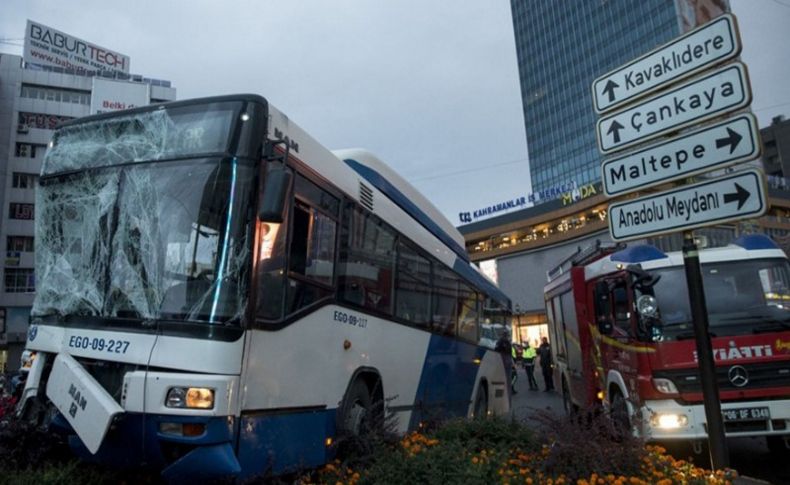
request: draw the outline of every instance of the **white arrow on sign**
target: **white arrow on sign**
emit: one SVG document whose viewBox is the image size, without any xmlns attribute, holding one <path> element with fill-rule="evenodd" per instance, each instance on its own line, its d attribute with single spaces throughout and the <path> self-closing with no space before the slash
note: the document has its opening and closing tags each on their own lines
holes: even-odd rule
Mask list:
<svg viewBox="0 0 790 485">
<path fill-rule="evenodd" d="M 745 66 L 740 63 L 734 63 L 685 83 L 672 90 L 645 100 L 642 103 L 599 119 L 596 126 L 596 132 L 599 148 L 602 153 L 607 154 L 718 116 L 722 115 L 749 105 L 751 101 L 751 92 Z"/>
<path fill-rule="evenodd" d="M 764 214 L 767 208 L 762 172 L 756 169 L 752 169 L 696 184 L 677 188 L 658 194 L 610 205 L 608 215 L 611 236 L 616 242 L 718 224 L 730 221 L 758 217 Z"/>
<path fill-rule="evenodd" d="M 757 158 L 760 154 L 761 148 L 756 120 L 752 114 L 743 114 L 717 124 L 708 126 L 677 138 L 673 138 L 621 157 L 607 160 L 602 165 L 602 176 L 604 191 L 608 197 L 620 195 L 647 188 L 701 173 L 714 169 L 721 168 Z"/>
<path fill-rule="evenodd" d="M 726 14 L 600 77 L 593 82 L 592 87 L 595 110 L 599 114 L 610 110 L 638 97 L 653 91 L 669 83 L 678 81 L 712 66 L 738 56 L 742 47 L 735 19 L 731 14 Z"/>
</svg>

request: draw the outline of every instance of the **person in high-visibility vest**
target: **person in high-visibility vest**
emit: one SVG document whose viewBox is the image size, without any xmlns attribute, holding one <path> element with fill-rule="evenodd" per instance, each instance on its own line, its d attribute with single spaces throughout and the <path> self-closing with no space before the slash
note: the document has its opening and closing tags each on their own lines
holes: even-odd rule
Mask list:
<svg viewBox="0 0 790 485">
<path fill-rule="evenodd" d="M 538 386 L 534 376 L 535 358 L 536 360 L 537 353 L 536 349 L 527 342 L 524 345 L 522 352 L 522 356 L 530 390 L 538 390 Z"/>
<path fill-rule="evenodd" d="M 511 390 L 513 394 L 517 394 L 516 388 L 516 384 L 518 376 L 517 374 L 518 362 L 520 359 L 521 353 L 519 349 L 517 344 L 513 344 L 511 347 L 512 364 L 511 367 Z"/>
</svg>

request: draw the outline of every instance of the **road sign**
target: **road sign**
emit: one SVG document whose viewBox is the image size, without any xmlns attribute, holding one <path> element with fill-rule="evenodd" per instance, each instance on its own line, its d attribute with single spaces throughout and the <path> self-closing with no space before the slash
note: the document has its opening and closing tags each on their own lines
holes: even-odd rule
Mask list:
<svg viewBox="0 0 790 485">
<path fill-rule="evenodd" d="M 599 114 L 610 110 L 655 90 L 671 82 L 675 82 L 720 63 L 738 56 L 742 47 L 735 19 L 732 15 L 726 14 L 706 24 L 600 77 L 593 82 L 592 87 L 595 110 Z"/>
<path fill-rule="evenodd" d="M 707 171 L 754 159 L 760 155 L 761 147 L 756 119 L 750 114 L 744 114 L 684 135 L 617 158 L 606 160 L 602 165 L 602 175 L 604 190 L 607 196 L 611 197 L 658 185 Z"/>
<path fill-rule="evenodd" d="M 758 217 L 765 213 L 767 207 L 762 172 L 755 169 L 735 173 L 700 183 L 681 187 L 649 196 L 610 205 L 608 215 L 611 237 L 616 241 L 620 241 L 639 238 L 722 223 L 735 220 Z"/>
<path fill-rule="evenodd" d="M 596 126 L 596 131 L 600 152 L 607 154 L 718 116 L 748 106 L 751 101 L 751 93 L 745 66 L 740 63 L 734 63 L 685 83 L 669 91 L 645 100 L 639 104 L 599 119 Z"/>
</svg>

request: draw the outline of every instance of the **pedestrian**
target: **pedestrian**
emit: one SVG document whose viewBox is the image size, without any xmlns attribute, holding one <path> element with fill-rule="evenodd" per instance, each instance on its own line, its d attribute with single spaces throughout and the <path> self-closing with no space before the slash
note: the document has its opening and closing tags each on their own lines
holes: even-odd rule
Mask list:
<svg viewBox="0 0 790 485">
<path fill-rule="evenodd" d="M 511 384 L 511 390 L 513 394 L 517 394 L 516 388 L 516 384 L 518 376 L 517 372 L 518 364 L 518 359 L 520 352 L 518 349 L 518 344 L 513 344 L 511 347 L 511 356 L 512 360 L 511 365 L 511 374 L 510 378 Z"/>
<path fill-rule="evenodd" d="M 543 391 L 548 392 L 554 390 L 552 370 L 552 357 L 551 348 L 546 337 L 542 337 L 542 342 L 537 351 L 540 361 L 541 368 L 544 380 L 545 390 Z"/>
<path fill-rule="evenodd" d="M 536 360 L 537 353 L 536 349 L 527 342 L 524 345 L 522 353 L 522 358 L 530 390 L 538 390 L 538 386 L 534 376 L 535 358 Z"/>
</svg>

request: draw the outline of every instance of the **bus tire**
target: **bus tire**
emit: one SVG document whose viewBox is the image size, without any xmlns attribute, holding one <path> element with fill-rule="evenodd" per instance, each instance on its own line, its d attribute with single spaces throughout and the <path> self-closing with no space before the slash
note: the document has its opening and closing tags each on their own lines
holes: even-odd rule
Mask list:
<svg viewBox="0 0 790 485">
<path fill-rule="evenodd" d="M 575 410 L 571 398 L 567 382 L 563 375 L 561 387 L 563 407 L 566 417 L 570 417 L 574 415 Z"/>
<path fill-rule="evenodd" d="M 364 433 L 367 426 L 371 409 L 371 398 L 369 389 L 362 379 L 356 379 L 350 388 L 341 408 L 341 417 L 339 424 L 342 432 L 348 435 L 355 436 L 359 436 Z"/>
<path fill-rule="evenodd" d="M 488 413 L 488 397 L 487 386 L 485 381 L 481 381 L 478 386 L 478 389 L 475 397 L 473 409 L 473 419 L 479 419 L 487 417 Z"/>
</svg>

